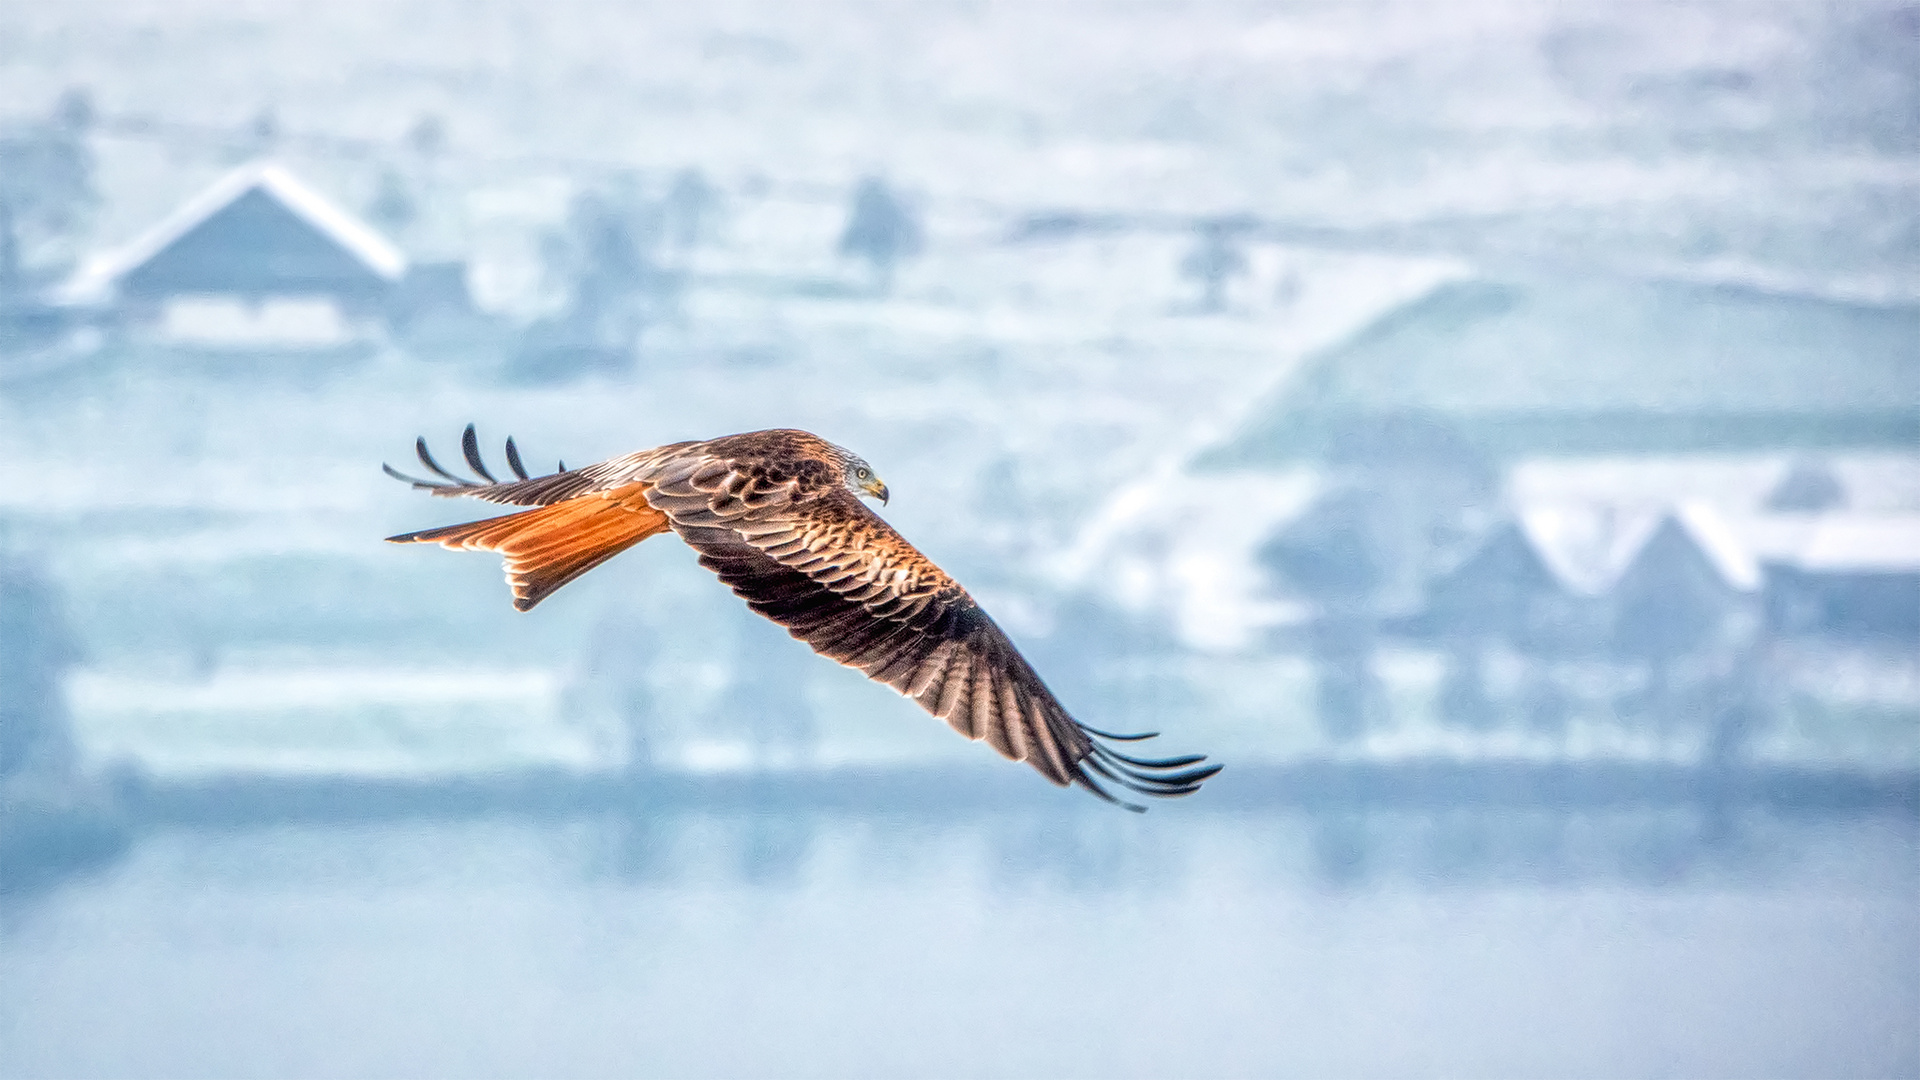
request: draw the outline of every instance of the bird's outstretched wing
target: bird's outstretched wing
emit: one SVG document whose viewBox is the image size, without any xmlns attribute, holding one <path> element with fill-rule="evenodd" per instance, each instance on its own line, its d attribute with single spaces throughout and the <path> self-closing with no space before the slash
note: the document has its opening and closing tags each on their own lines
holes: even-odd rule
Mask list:
<svg viewBox="0 0 1920 1080">
<path fill-rule="evenodd" d="M 1057 785 L 1079 784 L 1113 802 L 1102 780 L 1146 795 L 1171 796 L 1189 794 L 1220 769 L 1199 755 L 1154 759 L 1129 756 L 1103 743 L 1150 738 L 1151 734 L 1115 735 L 1088 728 L 1072 718 L 1003 631 L 967 592 L 842 486 L 797 501 L 754 481 L 751 472 L 708 457 L 703 462 L 668 465 L 647 492 L 648 500 L 717 575 L 757 612 L 782 626 L 817 652 L 896 689 L 970 739 L 985 741 L 1006 758 L 1027 762 Z"/>
</svg>

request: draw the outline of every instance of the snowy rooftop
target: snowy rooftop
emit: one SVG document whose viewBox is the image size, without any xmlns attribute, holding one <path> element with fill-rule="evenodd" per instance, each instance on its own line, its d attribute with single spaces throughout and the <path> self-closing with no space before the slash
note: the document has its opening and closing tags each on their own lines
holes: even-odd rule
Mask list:
<svg viewBox="0 0 1920 1080">
<path fill-rule="evenodd" d="M 1804 570 L 1820 572 L 1911 573 L 1920 572 L 1920 513 L 1882 516 L 1852 515 L 1835 515 L 1819 519 L 1799 551 L 1779 560 Z"/>
<path fill-rule="evenodd" d="M 269 161 L 255 161 L 231 171 L 131 241 L 88 262 L 60 291 L 68 301 L 85 302 L 105 297 L 125 275 L 142 266 L 248 194 L 261 191 L 337 245 L 374 274 L 389 281 L 397 281 L 407 272 L 408 260 L 400 249 L 369 225 L 304 183 L 285 167 Z"/>
</svg>

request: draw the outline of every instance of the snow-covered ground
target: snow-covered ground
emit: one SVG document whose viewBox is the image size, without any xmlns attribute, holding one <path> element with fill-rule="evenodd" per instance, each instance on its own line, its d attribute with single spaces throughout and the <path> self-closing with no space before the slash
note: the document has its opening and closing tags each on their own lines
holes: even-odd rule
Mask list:
<svg viewBox="0 0 1920 1080">
<path fill-rule="evenodd" d="M 387 349 L 335 372 L 300 365 L 215 377 L 163 352 L 116 352 L 99 369 L 0 389 L 0 519 L 10 548 L 46 562 L 64 587 L 88 655 L 71 697 L 84 742 L 100 760 L 124 753 L 155 767 L 409 771 L 618 762 L 626 744 L 597 701 L 608 679 L 652 694 L 656 758 L 702 768 L 743 760 L 743 738 L 716 713 L 746 642 L 725 592 L 666 540 L 639 548 L 523 617 L 510 611 L 492 559 L 383 546 L 380 536 L 480 513 L 427 499 L 380 476 L 423 433 L 447 454 L 468 420 L 490 445 L 512 433 L 530 460 L 580 463 L 664 442 L 769 426 L 807 427 L 861 451 L 893 486 L 889 520 L 975 590 L 1017 638 L 1046 641 L 1061 598 L 1093 581 L 1146 609 L 1167 588 L 1204 598 L 1174 633 L 1209 652 L 1130 705 L 1185 748 L 1274 757 L 1317 746 L 1304 675 L 1240 650 L 1271 613 L 1235 585 L 1248 572 L 1195 548 L 1142 546 L 1141 514 L 1181 515 L 1208 544 L 1240 528 L 1239 550 L 1311 493 L 1311 480 L 1283 475 L 1213 491 L 1181 469 L 1310 353 L 1469 267 L 1663 273 L 1878 300 L 1920 298 L 1920 147 L 1909 7 L 1780 5 L 563 5 L 364 0 L 304 10 L 203 0 L 71 4 L 31 0 L 0 8 L 0 111 L 37 112 L 69 85 L 91 86 L 103 114 L 184 124 L 161 140 L 108 124 L 99 140 L 97 244 L 124 242 L 249 152 L 222 136 L 270 109 L 285 134 L 272 151 L 329 195 L 363 206 L 387 166 L 415 183 L 425 215 L 402 240 L 419 254 L 470 257 L 480 301 L 517 320 L 552 306 L 536 247 L 575 191 L 629 169 L 644 187 L 689 164 L 715 177 L 727 201 L 721 236 L 694 257 L 700 279 L 674 322 L 653 329 L 635 377 L 529 387 Z M 803 676 L 824 762 L 978 754 L 906 703 L 820 661 Z M 831 252 L 851 182 L 886 174 L 926 209 L 930 243 L 885 299 L 752 284 L 858 280 Z M 1223 314 L 1203 315 L 1177 269 L 1192 237 L 1167 219 L 1244 212 L 1275 224 Z M 1023 216 L 1055 209 L 1113 212 L 1127 228 L 1012 243 Z M 429 163 L 400 150 L 401 133 L 427 113 L 445 118 L 449 150 Z M 1422 728 L 1380 751 L 1440 745 Z M 1224 497 L 1245 509 L 1226 523 L 1205 516 Z"/>
</svg>

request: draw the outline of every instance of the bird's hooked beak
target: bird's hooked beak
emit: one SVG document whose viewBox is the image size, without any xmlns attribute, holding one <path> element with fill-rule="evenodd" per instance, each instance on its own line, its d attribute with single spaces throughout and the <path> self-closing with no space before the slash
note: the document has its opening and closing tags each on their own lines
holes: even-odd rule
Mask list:
<svg viewBox="0 0 1920 1080">
<path fill-rule="evenodd" d="M 887 504 L 889 496 L 889 491 L 887 487 L 878 477 L 875 476 L 861 484 L 862 490 L 867 494 L 881 501 L 883 506 Z"/>
</svg>

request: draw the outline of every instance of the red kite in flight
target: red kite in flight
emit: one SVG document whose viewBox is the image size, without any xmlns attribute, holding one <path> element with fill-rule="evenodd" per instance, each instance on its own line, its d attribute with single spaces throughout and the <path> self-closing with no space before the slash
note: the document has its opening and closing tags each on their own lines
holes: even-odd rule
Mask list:
<svg viewBox="0 0 1920 1080">
<path fill-rule="evenodd" d="M 438 479 L 421 480 L 382 466 L 389 475 L 440 496 L 464 496 L 536 509 L 388 538 L 395 543 L 435 542 L 450 549 L 501 552 L 517 610 L 525 611 L 588 570 L 652 535 L 672 531 L 699 553 L 699 560 L 754 609 L 821 654 L 896 689 L 970 739 L 985 741 L 1007 759 L 1027 762 L 1058 786 L 1077 783 L 1115 803 L 1100 780 L 1159 798 L 1189 794 L 1220 769 L 1199 755 L 1145 760 L 1124 754 L 1098 740 L 1135 741 L 1152 735 L 1117 735 L 1088 728 L 1070 716 L 1005 634 L 969 594 L 860 501 L 864 495 L 887 501 L 888 490 L 865 460 L 804 430 L 769 430 L 662 446 L 580 468 L 529 478 L 511 438 L 505 452 L 516 479 L 500 483 L 484 466 L 471 424 L 461 439 L 465 459 L 479 480 L 460 478 L 438 466 L 419 439 L 417 456 Z"/>
</svg>

